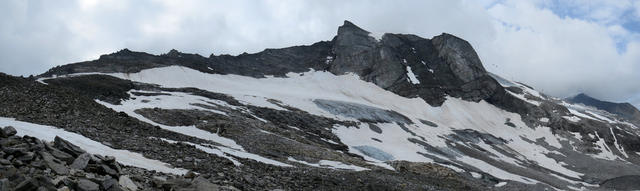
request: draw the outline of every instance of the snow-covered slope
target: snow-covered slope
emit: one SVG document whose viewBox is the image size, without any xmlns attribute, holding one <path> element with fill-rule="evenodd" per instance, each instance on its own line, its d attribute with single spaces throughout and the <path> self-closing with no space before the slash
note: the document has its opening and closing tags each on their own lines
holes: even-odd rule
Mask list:
<svg viewBox="0 0 640 191">
<path fill-rule="evenodd" d="M 629 155 L 621 146 L 609 147 L 597 132 L 588 135 L 597 137 L 596 148 L 603 151 L 597 154 L 587 154 L 578 152 L 574 145 L 583 144 L 580 135 L 555 130 L 548 126 L 529 127 L 522 120 L 519 114 L 508 112 L 484 101 L 472 102 L 450 97 L 439 107 L 433 107 L 420 98 L 406 98 L 385 90 L 352 74 L 337 76 L 328 72 L 312 71 L 301 73 L 290 73 L 285 77 L 256 78 L 234 75 L 224 75 L 203 73 L 186 67 L 171 66 L 143 70 L 138 73 L 111 73 L 107 74 L 118 78 L 139 82 L 160 85 L 167 88 L 196 87 L 205 90 L 229 95 L 245 104 L 285 111 L 283 106 L 297 108 L 312 114 L 336 119 L 359 122 L 357 126 L 335 125 L 331 130 L 341 141 L 349 147 L 349 152 L 362 156 L 370 163 L 379 165 L 394 160 L 403 160 L 417 162 L 436 162 L 479 179 L 483 173 L 499 179 L 531 184 L 541 184 L 560 189 L 573 188 L 593 188 L 598 186 L 585 179 L 586 172 L 582 170 L 583 166 L 575 165 L 577 158 L 566 158 L 573 155 L 585 155 L 580 161 L 597 163 L 602 160 L 624 161 Z M 213 110 L 195 106 L 197 104 L 213 105 L 205 98 L 180 93 L 154 92 L 165 94 L 153 96 L 136 96 L 132 94 L 133 99 L 125 100 L 120 106 L 97 101 L 117 111 L 122 111 L 141 120 L 172 131 L 213 141 L 221 145 L 207 148 L 222 156 L 226 154 L 253 159 L 269 164 L 284 166 L 291 165 L 249 153 L 233 141 L 194 127 L 173 127 L 156 123 L 133 111 L 142 108 L 187 109 L 207 110 L 219 114 L 226 115 L 223 111 Z M 391 121 L 367 121 L 367 117 L 332 111 L 318 105 L 316 100 L 326 100 L 341 104 L 348 103 L 351 109 L 376 109 L 393 111 L 407 118 L 407 122 Z M 508 86 L 516 86 L 524 90 L 522 94 L 510 93 L 537 106 L 543 101 L 553 100 L 524 85 L 503 80 L 501 84 Z M 591 119 L 609 123 L 616 122 L 589 110 L 576 110 L 580 107 L 563 102 L 569 109 L 571 115 L 563 116 L 568 119 Z M 242 110 L 223 101 L 218 101 L 215 105 Z M 267 100 L 277 100 L 278 105 Z M 621 152 L 612 152 L 614 147 Z M 548 123 L 550 119 L 539 119 Z M 289 157 L 289 161 L 297 161 Z"/>
</svg>

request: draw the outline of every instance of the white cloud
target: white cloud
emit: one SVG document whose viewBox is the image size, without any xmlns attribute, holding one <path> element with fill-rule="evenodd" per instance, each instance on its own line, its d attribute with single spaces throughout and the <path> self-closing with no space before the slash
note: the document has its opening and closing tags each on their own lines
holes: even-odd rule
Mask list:
<svg viewBox="0 0 640 191">
<path fill-rule="evenodd" d="M 547 9 L 543 9 L 523 1 L 507 1 L 492 7 L 488 11 L 496 20 L 497 35 L 494 42 L 487 44 L 481 44 L 477 47 L 485 63 L 497 63 L 497 67 L 488 67 L 488 69 L 509 78 L 526 82 L 550 94 L 557 96 L 564 96 L 584 92 L 600 98 L 619 101 L 626 100 L 629 95 L 640 93 L 640 86 L 636 82 L 640 81 L 640 74 L 638 48 L 639 41 L 628 41 L 627 48 L 624 52 L 618 52 L 615 36 L 628 35 L 630 32 L 617 26 L 608 26 L 584 20 L 576 19 L 569 17 L 560 17 Z"/>
<path fill-rule="evenodd" d="M 61 2 L 7 0 L 0 3 L 0 71 L 18 75 L 41 73 L 52 66 L 97 58 L 101 54 L 113 52 L 123 48 L 160 54 L 173 48 L 206 56 L 210 54 L 239 54 L 243 52 L 257 52 L 267 48 L 275 48 L 312 43 L 333 38 L 339 25 L 345 18 L 378 35 L 385 32 L 415 34 L 428 38 L 443 32 L 451 33 L 467 40 L 474 46 L 489 70 L 513 79 L 523 81 L 556 96 L 563 96 L 583 91 L 605 99 L 624 100 L 639 92 L 639 87 L 632 82 L 639 81 L 640 45 L 638 33 L 624 28 L 619 18 L 635 6 L 636 15 L 640 2 L 625 0 L 564 1 L 550 0 L 516 1 L 489 0 L 415 1 L 408 0 L 371 2 L 366 0 L 344 1 L 251 1 L 247 0 L 229 1 L 188 0 L 182 1 L 148 0 L 133 1 L 115 0 L 65 1 Z M 573 17 L 558 16 L 563 11 L 572 11 Z M 627 47 L 622 51 L 616 49 L 620 42 Z M 552 6 L 561 2 L 562 7 Z"/>
</svg>

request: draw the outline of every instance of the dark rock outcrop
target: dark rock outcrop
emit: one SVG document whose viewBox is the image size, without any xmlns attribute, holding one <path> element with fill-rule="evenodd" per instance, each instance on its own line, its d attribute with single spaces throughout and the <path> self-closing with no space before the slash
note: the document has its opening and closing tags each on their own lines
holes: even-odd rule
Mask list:
<svg viewBox="0 0 640 191">
<path fill-rule="evenodd" d="M 385 34 L 380 41 L 375 40 L 368 32 L 345 20 L 344 26 L 339 27 L 337 36 L 333 39 L 335 58 L 329 71 L 336 74 L 353 73 L 360 75 L 363 80 L 371 82 L 385 89 L 406 97 L 420 97 L 432 105 L 441 105 L 448 95 L 472 101 L 479 101 L 490 97 L 499 92 L 502 87 L 492 78 L 487 73 L 474 50 L 468 42 L 449 34 L 443 34 L 430 39 L 425 39 L 414 35 L 398 34 Z M 409 80 L 409 73 L 413 73 L 419 82 L 413 82 Z"/>
</svg>

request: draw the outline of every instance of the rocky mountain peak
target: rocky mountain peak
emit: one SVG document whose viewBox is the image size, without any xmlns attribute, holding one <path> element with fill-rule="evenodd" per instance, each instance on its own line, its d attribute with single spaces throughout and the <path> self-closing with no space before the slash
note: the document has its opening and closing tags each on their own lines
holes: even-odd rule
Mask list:
<svg viewBox="0 0 640 191">
<path fill-rule="evenodd" d="M 138 52 L 132 51 L 126 48 L 110 54 L 100 56 L 100 59 L 116 59 L 123 60 L 132 59 L 136 59 L 147 56 L 153 56 L 153 55 L 143 52 Z"/>
<path fill-rule="evenodd" d="M 179 57 L 182 53 L 180 52 L 175 49 L 171 49 L 168 53 L 164 54 L 165 56 L 172 57 Z"/>
<path fill-rule="evenodd" d="M 353 33 L 354 33 L 362 34 L 367 35 L 371 33 L 363 29 L 358 26 L 347 20 L 345 20 L 343 24 L 343 25 L 338 28 L 338 35 L 350 32 Z"/>
<path fill-rule="evenodd" d="M 473 101 L 486 99 L 494 95 L 501 88 L 497 82 L 489 76 L 473 47 L 466 41 L 453 35 L 445 33 L 430 39 L 408 34 L 385 34 L 380 41 L 370 36 L 369 32 L 346 20 L 344 25 L 339 27 L 337 35 L 334 39 L 333 50 L 335 57 L 329 70 L 334 74 L 354 73 L 359 75 L 363 80 L 372 82 L 381 87 L 406 97 L 420 97 L 433 105 L 439 105 L 443 103 L 447 95 Z"/>
<path fill-rule="evenodd" d="M 439 51 L 439 56 L 446 60 L 450 65 L 451 69 L 457 77 L 465 82 L 469 82 L 482 76 L 488 75 L 473 47 L 466 41 L 451 34 L 444 33 L 433 38 L 432 41 L 435 47 Z"/>
<path fill-rule="evenodd" d="M 371 33 L 357 26 L 350 22 L 345 20 L 343 25 L 338 28 L 337 36 L 334 39 L 335 46 L 334 48 L 336 53 L 343 52 L 348 54 L 362 52 L 375 47 L 376 45 L 376 39 L 368 35 Z"/>
</svg>

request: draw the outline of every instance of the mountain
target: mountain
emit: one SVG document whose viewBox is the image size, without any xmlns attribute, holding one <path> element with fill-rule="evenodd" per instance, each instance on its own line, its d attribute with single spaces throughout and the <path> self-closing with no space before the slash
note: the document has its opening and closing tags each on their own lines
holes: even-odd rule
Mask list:
<svg viewBox="0 0 640 191">
<path fill-rule="evenodd" d="M 599 100 L 589 96 L 583 93 L 577 95 L 566 99 L 568 101 L 574 103 L 583 104 L 589 106 L 615 114 L 616 114 L 638 125 L 640 124 L 640 111 L 630 103 L 617 103 Z"/>
<path fill-rule="evenodd" d="M 19 140 L 29 144 L 36 138 L 47 144 L 55 144 L 55 135 L 84 150 L 95 158 L 106 158 L 100 155 L 115 156 L 115 161 L 95 160 L 87 167 L 78 169 L 88 173 L 70 176 L 53 171 L 72 167 L 79 156 L 67 157 L 52 149 L 29 148 L 36 160 L 16 161 L 25 154 L 8 150 L 2 155 L 16 171 L 6 184 L 11 188 L 27 185 L 49 185 L 79 189 L 80 181 L 96 183 L 103 191 L 116 185 L 104 183 L 123 177 L 137 177 L 117 184 L 119 189 L 132 185 L 149 190 L 188 188 L 210 191 L 213 187 L 223 190 L 543 190 L 587 190 L 636 189 L 640 171 L 640 130 L 634 123 L 618 113 L 574 103 L 542 94 L 530 86 L 487 72 L 473 47 L 463 39 L 444 33 L 430 39 L 408 34 L 384 34 L 379 40 L 349 21 L 345 21 L 333 39 L 308 45 L 266 50 L 253 54 L 200 56 L 172 50 L 166 54 L 156 55 L 125 49 L 93 60 L 56 67 L 32 79 L 0 75 L 0 126 L 12 125 L 19 135 L 29 135 Z M 46 153 L 59 153 L 58 160 L 44 160 Z M 124 169 L 110 174 L 103 170 L 117 165 Z M 16 136 L 0 140 L 17 140 Z M 38 175 L 39 179 L 26 179 Z"/>
</svg>

